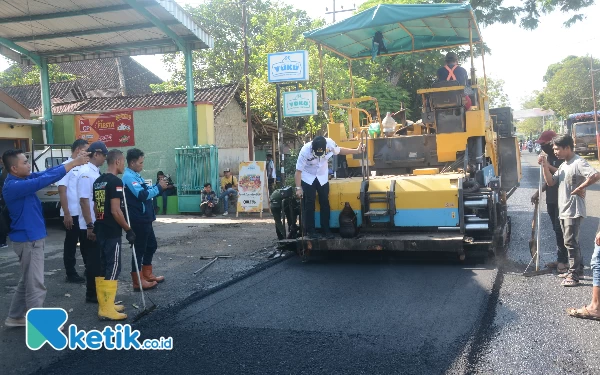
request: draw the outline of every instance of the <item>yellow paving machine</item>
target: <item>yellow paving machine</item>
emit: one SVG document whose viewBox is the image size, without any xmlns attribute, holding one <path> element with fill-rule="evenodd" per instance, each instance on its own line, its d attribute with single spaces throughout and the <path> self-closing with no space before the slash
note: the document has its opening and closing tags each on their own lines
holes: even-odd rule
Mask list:
<svg viewBox="0 0 600 375">
<path fill-rule="evenodd" d="M 477 80 L 473 66 L 474 47 L 484 45 L 470 4 L 378 5 L 337 23 L 305 33 L 305 37 L 318 45 L 320 60 L 324 48 L 349 61 L 352 98 L 339 100 L 329 100 L 326 95 L 321 62 L 321 95 L 324 109 L 330 113 L 326 134 L 342 147 L 356 148 L 361 142 L 367 146 L 363 155 L 337 156 L 334 165 L 336 175 L 330 182 L 331 229 L 339 233 L 333 238 L 287 240 L 282 242 L 306 251 L 358 250 L 451 252 L 463 259 L 468 255 L 484 256 L 497 254 L 505 249 L 510 239 L 510 218 L 507 214 L 507 200 L 518 185 L 521 176 L 518 140 L 514 135 L 511 108 L 489 109 L 484 67 L 483 79 Z M 422 102 L 422 119 L 414 123 L 406 120 L 400 110 L 400 121 L 391 125 L 382 120 L 376 97 L 355 97 L 352 79 L 352 60 L 453 48 L 469 45 L 471 56 L 471 70 L 467 88 L 454 81 L 433 83 L 432 87 L 417 90 Z M 347 121 L 335 122 L 334 113 L 347 113 Z M 372 101 L 371 112 L 360 105 Z M 319 207 L 317 203 L 315 223 L 319 227 Z M 467 95 L 472 105 L 467 108 Z"/>
</svg>

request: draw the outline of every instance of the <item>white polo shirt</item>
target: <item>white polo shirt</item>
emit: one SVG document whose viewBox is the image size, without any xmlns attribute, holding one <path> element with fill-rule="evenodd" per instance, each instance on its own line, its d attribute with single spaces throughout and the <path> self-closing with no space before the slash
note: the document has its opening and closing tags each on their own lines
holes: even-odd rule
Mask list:
<svg viewBox="0 0 600 375">
<path fill-rule="evenodd" d="M 81 198 L 89 198 L 90 211 L 92 222 L 95 222 L 93 195 L 93 184 L 100 175 L 99 168 L 90 162 L 80 168 L 77 178 L 77 197 L 78 205 Z M 86 221 L 82 212 L 80 212 L 79 217 L 80 230 L 85 230 L 87 226 Z"/>
<path fill-rule="evenodd" d="M 77 193 L 77 179 L 79 174 L 79 170 L 83 167 L 81 166 L 76 166 L 69 171 L 62 179 L 57 182 L 57 186 L 66 186 L 67 190 L 67 196 L 68 208 L 71 216 L 78 216 L 80 213 L 80 207 L 78 198 Z M 64 165 L 74 160 L 70 157 L 62 164 Z M 60 213 L 60 217 L 64 216 L 64 212 L 61 206 Z"/>
<path fill-rule="evenodd" d="M 340 147 L 330 138 L 326 138 L 326 147 L 325 154 L 320 157 L 315 156 L 312 149 L 312 141 L 305 144 L 300 151 L 297 161 L 296 170 L 302 171 L 302 181 L 310 185 L 312 185 L 316 177 L 322 186 L 328 182 L 328 160 L 334 155 L 338 155 L 340 151 Z"/>
</svg>

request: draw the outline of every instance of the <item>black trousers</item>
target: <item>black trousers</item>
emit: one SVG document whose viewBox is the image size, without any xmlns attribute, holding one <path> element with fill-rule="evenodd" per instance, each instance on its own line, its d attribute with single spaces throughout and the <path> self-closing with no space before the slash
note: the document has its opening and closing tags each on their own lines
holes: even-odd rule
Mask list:
<svg viewBox="0 0 600 375">
<path fill-rule="evenodd" d="M 86 296 L 90 298 L 96 298 L 96 291 L 95 278 L 103 276 L 102 268 L 101 251 L 98 245 L 97 241 L 92 241 L 87 238 L 87 230 L 80 230 L 80 245 L 81 251 L 85 260 L 86 278 Z"/>
<path fill-rule="evenodd" d="M 121 237 L 113 238 L 108 238 L 103 235 L 105 233 L 99 232 L 97 236 L 97 244 L 101 254 L 101 270 L 102 274 L 106 280 L 117 280 L 121 271 L 121 252 L 122 246 L 121 241 L 122 241 Z"/>
<path fill-rule="evenodd" d="M 169 196 L 176 195 L 176 189 L 172 188 L 174 189 L 166 189 L 162 191 L 161 195 L 163 199 L 162 202 L 163 209 L 162 214 L 166 214 L 167 209 L 168 197 Z M 155 211 L 158 209 L 158 201 L 156 196 L 154 199 L 153 197 L 153 204 Z"/>
<path fill-rule="evenodd" d="M 7 233 L 4 233 L 0 228 L 0 245 L 7 244 Z"/>
<path fill-rule="evenodd" d="M 560 224 L 559 215 L 559 209 L 557 203 L 547 203 L 547 212 L 550 217 L 555 234 L 557 246 L 557 262 L 565 264 L 569 264 L 569 260 L 567 248 L 565 247 L 564 242 L 563 232 Z"/>
<path fill-rule="evenodd" d="M 73 216 L 73 225 L 71 229 L 66 229 L 66 233 L 65 237 L 64 244 L 63 260 L 67 276 L 74 276 L 78 274 L 75 267 L 76 265 L 76 259 L 77 243 L 82 242 L 82 238 L 86 238 L 82 235 L 79 224 L 78 216 Z M 81 248 L 82 257 L 85 265 L 86 260 L 84 254 L 83 248 Z M 84 230 L 83 232 L 85 235 L 86 233 Z"/>
<path fill-rule="evenodd" d="M 306 233 L 310 234 L 315 232 L 315 213 L 316 195 L 318 194 L 320 209 L 320 220 L 321 228 L 325 231 L 329 231 L 330 214 L 329 195 L 329 184 L 327 183 L 321 187 L 321 185 L 316 177 L 312 184 L 310 185 L 302 181 L 304 208 L 304 215 L 303 222 Z"/>
<path fill-rule="evenodd" d="M 209 216 L 213 215 L 213 211 L 214 212 L 216 207 L 210 207 L 208 203 L 209 202 L 203 202 L 202 204 L 201 202 L 200 208 L 203 215 Z"/>
<path fill-rule="evenodd" d="M 272 194 L 274 190 L 275 184 L 275 179 L 273 178 L 268 178 L 268 186 L 269 194 Z"/>
<path fill-rule="evenodd" d="M 132 223 L 131 226 L 136 236 L 135 247 L 135 251 L 138 263 L 138 267 L 141 271 L 141 265 L 152 265 L 153 256 L 157 249 L 157 243 L 154 231 L 153 230 L 152 223 Z M 134 260 L 132 255 L 132 272 L 136 272 Z"/>
</svg>

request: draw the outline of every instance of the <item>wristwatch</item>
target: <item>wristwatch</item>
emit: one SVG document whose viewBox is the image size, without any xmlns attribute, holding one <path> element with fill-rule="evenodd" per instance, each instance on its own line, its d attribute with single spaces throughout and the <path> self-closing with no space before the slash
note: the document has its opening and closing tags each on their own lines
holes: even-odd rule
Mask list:
<svg viewBox="0 0 600 375">
<path fill-rule="evenodd" d="M 302 187 L 295 187 L 296 190 L 302 190 Z"/>
</svg>

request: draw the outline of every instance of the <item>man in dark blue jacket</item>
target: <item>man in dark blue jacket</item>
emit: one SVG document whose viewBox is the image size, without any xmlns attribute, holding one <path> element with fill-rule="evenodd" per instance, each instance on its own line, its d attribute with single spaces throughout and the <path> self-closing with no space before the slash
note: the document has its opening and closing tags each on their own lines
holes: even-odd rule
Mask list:
<svg viewBox="0 0 600 375">
<path fill-rule="evenodd" d="M 125 190 L 127 205 L 130 218 L 130 225 L 136 235 L 135 245 L 135 249 L 138 265 L 142 272 L 141 278 L 142 286 L 139 285 L 136 269 L 133 257 L 132 258 L 132 280 L 134 290 L 139 291 L 141 286 L 144 290 L 156 287 L 157 283 L 164 281 L 164 276 L 154 276 L 152 265 L 153 256 L 157 249 L 157 241 L 153 230 L 152 223 L 156 218 L 153 206 L 153 198 L 161 194 L 167 187 L 167 182 L 163 179 L 159 180 L 157 184 L 152 186 L 147 184 L 143 178 L 138 174 L 143 170 L 144 158 L 144 153 L 140 150 L 135 148 L 128 150 L 126 158 L 128 167 L 126 168 L 122 179 Z"/>
<path fill-rule="evenodd" d="M 28 309 L 42 307 L 46 296 L 46 288 L 44 284 L 44 247 L 47 234 L 40 201 L 36 195 L 37 191 L 61 179 L 71 168 L 88 163 L 89 157 L 84 152 L 68 163 L 52 168 L 40 173 L 31 173 L 31 166 L 25 154 L 20 150 L 7 150 L 2 157 L 4 165 L 8 172 L 2 191 L 11 219 L 9 236 L 13 244 L 13 248 L 19 259 L 22 272 L 17 288 L 13 297 L 5 325 L 11 327 L 26 326 L 25 317 Z"/>
</svg>

